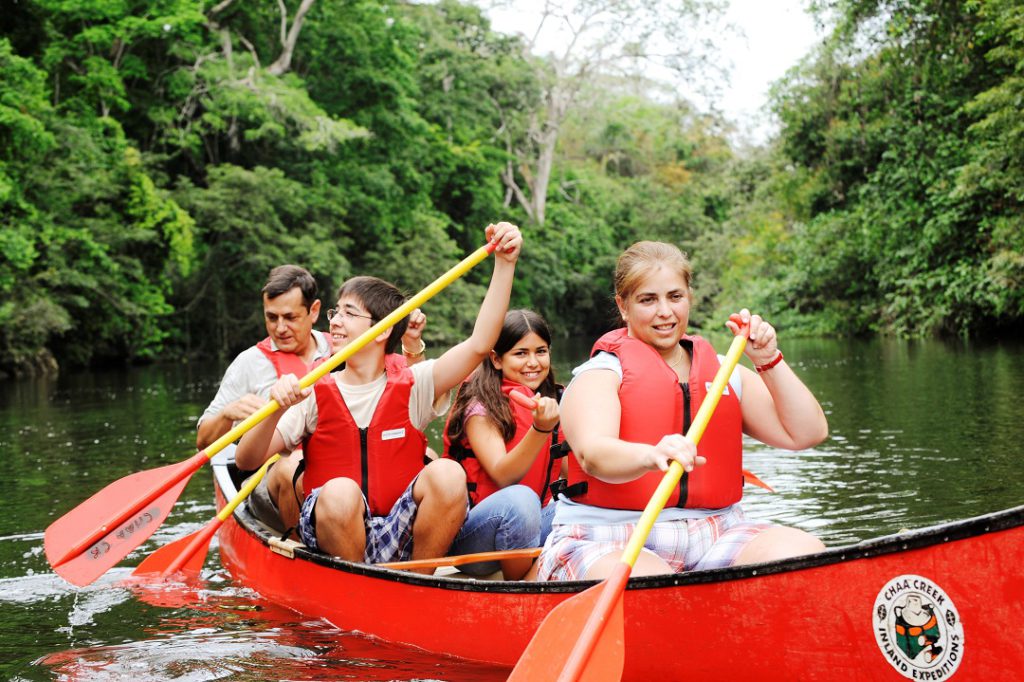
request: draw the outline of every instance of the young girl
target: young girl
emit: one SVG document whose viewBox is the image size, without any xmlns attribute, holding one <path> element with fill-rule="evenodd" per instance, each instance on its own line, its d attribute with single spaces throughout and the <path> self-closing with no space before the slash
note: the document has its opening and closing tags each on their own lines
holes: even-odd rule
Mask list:
<svg viewBox="0 0 1024 682">
<path fill-rule="evenodd" d="M 546 504 L 551 498 L 550 485 L 563 476 L 563 459 L 557 431 L 559 391 L 550 364 L 551 333 L 547 324 L 539 314 L 526 310 L 508 311 L 496 346 L 459 391 L 444 431 L 445 456 L 458 460 L 466 471 L 469 494 L 473 507 L 450 552 L 458 554 L 539 546 L 550 531 L 554 507 Z M 530 560 L 501 563 L 506 579 L 520 578 L 531 564 Z M 477 575 L 493 572 L 497 566 L 490 562 L 467 565 L 462 570 Z M 513 390 L 530 399 L 517 402 L 509 396 Z"/>
</svg>

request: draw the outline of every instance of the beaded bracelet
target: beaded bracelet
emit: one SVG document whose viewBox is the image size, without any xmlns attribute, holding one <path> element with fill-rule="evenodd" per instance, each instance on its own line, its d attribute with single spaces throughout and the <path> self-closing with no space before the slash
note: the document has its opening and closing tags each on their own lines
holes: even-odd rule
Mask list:
<svg viewBox="0 0 1024 682">
<path fill-rule="evenodd" d="M 777 365 L 782 361 L 784 356 L 780 350 L 776 357 L 768 363 L 760 366 L 756 366 L 755 368 L 758 373 L 763 373 L 773 368 Z"/>
</svg>

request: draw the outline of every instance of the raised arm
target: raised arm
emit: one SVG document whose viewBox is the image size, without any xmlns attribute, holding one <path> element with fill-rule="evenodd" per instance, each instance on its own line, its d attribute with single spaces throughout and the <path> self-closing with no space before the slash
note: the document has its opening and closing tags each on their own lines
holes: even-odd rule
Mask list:
<svg viewBox="0 0 1024 682">
<path fill-rule="evenodd" d="M 462 382 L 493 348 L 498 338 L 508 307 L 515 271 L 515 265 L 521 251 L 522 237 L 517 226 L 505 222 L 487 226 L 485 234 L 489 241 L 496 241 L 494 268 L 488 289 L 479 311 L 471 336 L 447 351 L 433 364 L 434 391 L 435 400 Z"/>
<path fill-rule="evenodd" d="M 562 430 L 580 465 L 587 473 L 610 483 L 619 483 L 631 481 L 650 471 L 657 470 L 666 471 L 672 459 L 679 461 L 685 471 L 692 471 L 694 467 L 705 463 L 705 458 L 696 456 L 696 446 L 682 434 L 668 434 L 655 445 L 623 441 L 619 437 L 621 410 L 618 394 L 620 379 L 613 370 L 596 369 L 580 373 L 565 391 L 560 406 Z"/>
<path fill-rule="evenodd" d="M 758 315 L 752 315 L 745 309 L 739 312 L 741 320 L 750 322 L 750 339 L 745 353 L 755 366 L 764 370 L 756 373 L 744 367 L 739 368 L 742 379 L 742 410 L 744 431 L 758 440 L 771 446 L 791 450 L 805 449 L 822 442 L 828 435 L 827 420 L 818 401 L 783 359 L 779 350 L 775 329 Z M 727 324 L 735 334 L 738 328 L 731 319 Z"/>
</svg>

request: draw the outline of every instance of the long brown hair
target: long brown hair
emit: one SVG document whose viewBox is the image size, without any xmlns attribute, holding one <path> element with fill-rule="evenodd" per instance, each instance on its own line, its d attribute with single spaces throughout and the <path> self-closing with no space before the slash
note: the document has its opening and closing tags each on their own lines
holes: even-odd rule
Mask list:
<svg viewBox="0 0 1024 682">
<path fill-rule="evenodd" d="M 460 387 L 447 424 L 447 434 L 451 443 L 459 443 L 464 437 L 464 414 L 469 405 L 477 401 L 483 405 L 489 418 L 498 428 L 507 444 L 515 434 L 515 422 L 507 399 L 501 391 L 503 376 L 501 370 L 496 369 L 488 356 L 473 372 L 467 382 Z M 551 333 L 547 322 L 537 313 L 529 310 L 519 309 L 506 312 L 501 332 L 493 350 L 499 357 L 508 352 L 529 333 L 534 332 L 551 348 Z M 553 367 L 549 367 L 548 375 L 537 389 L 537 394 L 557 398 Z"/>
</svg>

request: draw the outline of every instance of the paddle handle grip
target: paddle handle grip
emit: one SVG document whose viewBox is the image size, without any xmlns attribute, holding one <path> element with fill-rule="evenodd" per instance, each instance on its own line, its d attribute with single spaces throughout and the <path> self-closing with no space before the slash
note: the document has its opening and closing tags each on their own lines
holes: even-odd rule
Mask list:
<svg viewBox="0 0 1024 682">
<path fill-rule="evenodd" d="M 684 471 L 680 464 L 673 460 L 644 511 L 623 553 L 621 561 L 630 566 L 634 565 L 659 514 L 664 507 L 679 481 Z M 741 333 L 735 336 L 723 363 L 720 367 L 707 394 L 691 424 L 686 436 L 695 443 L 699 442 L 721 397 L 729 378 L 737 365 L 745 347 L 747 339 L 746 334 Z"/>
<path fill-rule="evenodd" d="M 510 399 L 522 406 L 532 410 L 536 409 L 540 403 L 537 399 L 529 397 L 517 390 L 511 390 L 509 394 Z"/>
<path fill-rule="evenodd" d="M 485 259 L 497 248 L 497 242 L 489 242 L 469 255 L 448 271 L 355 339 L 300 379 L 300 387 L 308 388 L 332 371 L 386 330 L 390 328 Z M 275 400 L 269 402 L 208 446 L 203 452 L 209 459 L 246 433 L 280 407 Z"/>
</svg>

